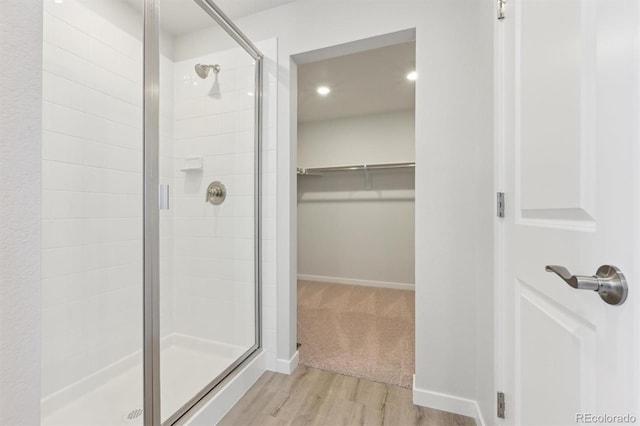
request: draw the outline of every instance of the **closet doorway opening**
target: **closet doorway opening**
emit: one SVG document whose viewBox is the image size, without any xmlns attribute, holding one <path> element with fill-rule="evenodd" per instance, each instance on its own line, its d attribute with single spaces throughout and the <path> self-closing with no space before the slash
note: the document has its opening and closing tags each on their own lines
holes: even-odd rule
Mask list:
<svg viewBox="0 0 640 426">
<path fill-rule="evenodd" d="M 415 362 L 415 200 L 415 86 L 418 78 L 415 67 L 415 38 L 345 54 L 344 48 L 332 56 L 325 51 L 321 59 L 298 61 L 297 74 L 297 336 L 301 364 L 350 376 L 411 388 Z"/>
</svg>

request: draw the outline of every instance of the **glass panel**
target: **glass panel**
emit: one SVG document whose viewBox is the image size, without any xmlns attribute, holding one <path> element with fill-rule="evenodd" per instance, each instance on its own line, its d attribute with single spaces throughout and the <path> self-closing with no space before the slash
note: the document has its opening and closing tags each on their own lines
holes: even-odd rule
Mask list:
<svg viewBox="0 0 640 426">
<path fill-rule="evenodd" d="M 42 338 L 42 423 L 46 425 L 101 425 L 142 424 L 143 379 L 142 372 L 142 286 L 143 220 L 142 216 L 143 32 L 142 0 L 44 0 L 43 113 Z"/>
<path fill-rule="evenodd" d="M 197 3 L 183 0 L 161 0 L 160 5 L 161 36 L 160 83 L 160 184 L 170 185 L 169 208 L 160 213 L 160 254 L 161 397 L 162 421 L 166 420 L 193 398 L 256 343 L 254 198 L 255 194 L 254 107 L 255 63 L 251 56 L 235 43 Z"/>
</svg>

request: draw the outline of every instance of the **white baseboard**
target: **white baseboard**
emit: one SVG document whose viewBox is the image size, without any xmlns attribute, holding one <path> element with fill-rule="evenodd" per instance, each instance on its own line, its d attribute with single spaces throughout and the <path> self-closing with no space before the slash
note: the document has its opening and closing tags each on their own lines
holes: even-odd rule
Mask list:
<svg viewBox="0 0 640 426">
<path fill-rule="evenodd" d="M 339 284 L 353 285 L 375 287 L 396 289 L 412 291 L 416 289 L 414 284 L 401 283 L 378 281 L 364 280 L 347 278 L 333 277 L 300 274 L 296 276 L 298 280 L 312 281 Z"/>
<path fill-rule="evenodd" d="M 477 426 L 485 426 L 486 424 L 483 417 L 482 412 L 480 409 L 479 405 L 474 401 L 475 406 L 476 410 L 476 414 L 474 417 Z"/>
<path fill-rule="evenodd" d="M 417 388 L 415 384 L 415 374 L 413 380 L 413 404 L 458 414 L 474 418 L 478 426 L 484 426 L 485 424 L 482 414 L 476 401 L 447 394 Z"/>
<path fill-rule="evenodd" d="M 276 363 L 277 372 L 289 375 L 297 368 L 299 361 L 299 351 L 296 351 L 290 360 L 277 359 L 277 365 Z"/>
<path fill-rule="evenodd" d="M 240 399 L 257 381 L 265 371 L 265 354 L 263 351 L 258 354 L 250 361 L 231 379 L 212 395 L 207 397 L 199 403 L 203 405 L 183 424 L 196 426 L 203 425 L 215 425 L 231 410 Z"/>
</svg>

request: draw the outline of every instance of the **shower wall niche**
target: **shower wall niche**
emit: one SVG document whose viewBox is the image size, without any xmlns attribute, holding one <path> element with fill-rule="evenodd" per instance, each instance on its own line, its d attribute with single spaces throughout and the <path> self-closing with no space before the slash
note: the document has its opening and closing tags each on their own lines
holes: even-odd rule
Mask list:
<svg viewBox="0 0 640 426">
<path fill-rule="evenodd" d="M 143 424 L 143 127 L 143 1 L 133 0 L 45 0 L 44 17 L 43 256 L 43 335 L 42 376 L 43 424 Z M 256 275 L 259 270 L 256 243 L 259 220 L 256 215 L 258 183 L 256 164 L 260 157 L 256 145 L 256 61 L 238 45 L 193 1 L 160 1 L 159 183 L 169 186 L 168 209 L 160 210 L 159 236 L 160 268 L 160 366 L 162 421 L 173 420 L 203 388 L 258 346 L 259 334 Z M 217 180 L 228 190 L 223 204 L 206 203 L 206 187 Z M 211 71 L 204 80 L 196 72 L 196 64 L 219 65 L 219 73 Z M 201 34 L 217 36 L 199 42 L 196 50 L 189 40 Z M 275 228 L 273 202 L 263 214 Z M 267 168 L 270 183 L 275 181 L 275 164 Z M 181 8 L 179 19 L 172 11 Z M 275 150 L 268 160 L 275 163 Z"/>
</svg>

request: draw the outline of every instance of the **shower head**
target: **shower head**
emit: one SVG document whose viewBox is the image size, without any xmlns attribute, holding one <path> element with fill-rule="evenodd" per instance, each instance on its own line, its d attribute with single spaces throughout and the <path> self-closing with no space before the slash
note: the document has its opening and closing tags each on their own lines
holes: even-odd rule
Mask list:
<svg viewBox="0 0 640 426">
<path fill-rule="evenodd" d="M 195 70 L 197 74 L 200 78 L 205 79 L 208 77 L 210 69 L 211 70 L 213 70 L 215 74 L 218 74 L 220 70 L 220 65 L 217 64 L 213 65 L 208 65 L 198 64 L 196 65 L 195 66 Z"/>
</svg>

